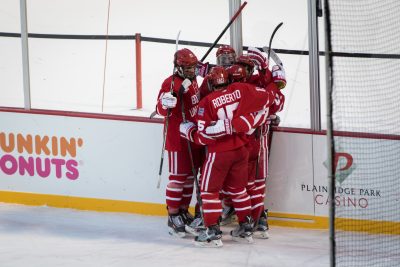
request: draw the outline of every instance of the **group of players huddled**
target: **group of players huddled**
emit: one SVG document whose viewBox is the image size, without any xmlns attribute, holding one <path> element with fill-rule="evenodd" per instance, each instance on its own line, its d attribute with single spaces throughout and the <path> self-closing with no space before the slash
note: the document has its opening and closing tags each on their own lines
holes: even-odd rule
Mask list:
<svg viewBox="0 0 400 267">
<path fill-rule="evenodd" d="M 276 65 L 269 69 L 269 63 L 266 55 L 257 48 L 249 47 L 246 54 L 237 56 L 234 49 L 227 45 L 221 45 L 216 52 L 217 64 L 206 74 L 199 88 L 196 79 L 199 61 L 193 52 L 186 48 L 178 50 L 174 56 L 175 72 L 163 82 L 158 96 L 156 110 L 158 114 L 164 117 L 165 148 L 168 152 L 169 166 L 169 180 L 166 190 L 166 203 L 168 211 L 168 228 L 171 235 L 182 237 L 189 233 L 195 236 L 195 245 L 203 247 L 218 247 L 222 246 L 220 225 L 228 222 L 232 214 L 236 214 L 238 225 L 230 234 L 235 241 L 253 243 L 253 237 L 268 238 L 267 214 L 264 207 L 265 185 L 268 168 L 268 133 L 271 125 L 279 125 L 279 117 L 275 114 L 283 109 L 284 96 L 280 91 L 287 85 L 283 66 Z M 194 188 L 194 176 L 199 172 L 199 184 L 201 205 L 197 204 L 194 218 L 188 211 Z"/>
</svg>

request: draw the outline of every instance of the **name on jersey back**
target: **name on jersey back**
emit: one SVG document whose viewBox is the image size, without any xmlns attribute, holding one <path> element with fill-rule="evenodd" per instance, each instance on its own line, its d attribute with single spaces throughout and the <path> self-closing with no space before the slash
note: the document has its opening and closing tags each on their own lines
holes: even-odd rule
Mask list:
<svg viewBox="0 0 400 267">
<path fill-rule="evenodd" d="M 239 99 L 241 98 L 241 94 L 240 90 L 235 90 L 234 92 L 227 94 L 222 95 L 212 100 L 212 102 L 214 106 L 214 108 L 218 108 L 225 104 L 228 104 L 234 102 Z"/>
</svg>

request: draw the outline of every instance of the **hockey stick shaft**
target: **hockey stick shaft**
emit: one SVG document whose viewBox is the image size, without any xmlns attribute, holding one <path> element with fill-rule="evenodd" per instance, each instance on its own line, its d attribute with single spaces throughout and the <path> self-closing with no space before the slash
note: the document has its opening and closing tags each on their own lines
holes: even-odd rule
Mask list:
<svg viewBox="0 0 400 267">
<path fill-rule="evenodd" d="M 165 151 L 166 140 L 169 122 L 169 117 L 171 112 L 170 108 L 168 108 L 167 113 L 166 122 L 165 120 L 165 125 L 163 133 L 163 141 L 161 154 L 159 170 L 159 175 L 157 184 L 157 188 L 160 188 L 162 171 L 163 167 L 163 166 Z M 173 68 L 173 69 L 171 85 L 170 86 L 170 91 L 171 95 L 173 93 L 175 73 L 175 64 Z M 180 29 L 179 31 L 176 38 L 176 52 L 178 49 L 179 37 L 181 32 Z"/>
<path fill-rule="evenodd" d="M 232 24 L 240 14 L 243 9 L 247 4 L 246 0 L 240 7 L 234 15 L 226 26 L 217 38 L 212 45 L 208 50 L 204 56 L 202 57 L 200 61 L 203 62 L 207 57 L 211 51 L 216 45 L 218 42 L 222 37 L 227 30 Z"/>
<path fill-rule="evenodd" d="M 269 43 L 268 50 L 269 48 L 268 53 L 268 62 L 270 58 L 270 56 L 271 47 L 272 41 L 273 39 L 275 34 L 279 28 L 283 25 L 283 22 L 280 22 L 275 28 L 270 38 Z"/>
</svg>

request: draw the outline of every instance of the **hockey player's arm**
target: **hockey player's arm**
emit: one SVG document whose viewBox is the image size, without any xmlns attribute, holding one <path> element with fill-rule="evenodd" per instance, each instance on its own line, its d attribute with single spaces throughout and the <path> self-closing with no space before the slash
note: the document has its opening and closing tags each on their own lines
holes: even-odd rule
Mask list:
<svg viewBox="0 0 400 267">
<path fill-rule="evenodd" d="M 245 133 L 249 131 L 253 128 L 254 121 L 254 117 L 253 113 L 250 113 L 250 114 L 238 116 L 238 117 L 233 118 L 231 123 L 232 125 L 233 131 L 240 133 Z"/>
<path fill-rule="evenodd" d="M 210 104 L 209 99 L 205 98 L 200 101 L 197 115 L 196 116 L 197 126 L 197 130 L 194 134 L 193 138 L 195 143 L 202 145 L 205 145 L 214 144 L 216 141 L 217 136 L 212 136 L 207 129 L 208 127 L 213 125 L 212 114 L 212 108 L 210 108 Z"/>
<path fill-rule="evenodd" d="M 267 121 L 268 108 L 261 110 L 257 112 L 253 112 L 249 114 L 239 116 L 232 119 L 232 125 L 233 129 L 235 132 L 251 134 L 256 128 L 265 123 L 266 119 Z"/>
<path fill-rule="evenodd" d="M 276 93 L 279 91 L 274 83 L 270 83 L 266 88 L 257 87 L 253 85 L 249 84 L 241 84 L 245 87 L 240 88 L 240 93 L 241 91 L 242 97 L 239 106 L 234 117 L 240 116 L 241 115 L 259 111 L 267 108 L 271 106 L 274 102 Z"/>
<path fill-rule="evenodd" d="M 255 90 L 249 92 L 251 96 L 248 97 L 252 97 L 248 99 L 252 99 L 253 106 L 257 108 L 257 111 L 264 109 L 273 105 L 275 100 L 276 94 L 277 94 L 279 89 L 277 87 L 275 83 L 270 83 L 264 88 L 256 87 Z"/>
<path fill-rule="evenodd" d="M 207 125 L 205 121 L 201 120 L 198 120 L 197 129 L 197 130 L 198 131 L 194 132 L 193 137 L 195 143 L 201 145 L 207 145 L 214 144 L 216 141 L 216 137 L 209 135 L 205 132 L 206 126 Z"/>
<path fill-rule="evenodd" d="M 187 121 L 189 122 L 182 122 L 180 125 L 180 136 L 190 141 L 200 145 L 208 145 L 212 144 L 216 142 L 216 139 L 213 137 L 208 135 L 203 132 L 199 131 L 197 126 L 193 122 Z"/>
<path fill-rule="evenodd" d="M 157 99 L 156 110 L 157 114 L 163 116 L 171 115 L 171 112 L 168 112 L 169 109 L 171 109 L 175 108 L 177 104 L 177 100 L 176 95 L 173 91 L 171 94 L 171 81 L 165 80 L 162 85 Z"/>
<path fill-rule="evenodd" d="M 182 137 L 189 140 L 190 141 L 200 145 L 207 145 L 215 143 L 216 139 L 213 137 L 209 135 L 207 135 L 205 131 L 206 127 L 210 125 L 210 123 L 207 116 L 204 111 L 206 109 L 201 105 L 204 105 L 204 103 L 200 102 L 198 110 L 198 114 L 196 116 L 197 125 L 191 122 L 187 122 L 181 123 L 180 128 L 180 133 L 181 137 Z"/>
</svg>

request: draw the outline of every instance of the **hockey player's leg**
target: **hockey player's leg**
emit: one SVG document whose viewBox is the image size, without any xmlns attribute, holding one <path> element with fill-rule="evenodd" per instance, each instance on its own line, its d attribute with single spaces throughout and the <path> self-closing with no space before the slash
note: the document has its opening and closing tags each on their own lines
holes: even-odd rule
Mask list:
<svg viewBox="0 0 400 267">
<path fill-rule="evenodd" d="M 253 236 L 257 238 L 268 238 L 267 235 L 267 229 L 261 228 L 263 227 L 258 228 L 257 226 L 261 221 L 260 222 L 260 217 L 263 211 L 264 205 L 264 196 L 265 196 L 264 192 L 265 186 L 259 184 L 257 179 L 252 185 L 248 186 L 247 190 L 251 198 L 252 212 L 251 214 L 254 221 L 256 225 L 255 225 L 254 229 Z M 264 181 L 264 179 L 259 179 L 261 180 L 259 181 Z"/>
<path fill-rule="evenodd" d="M 180 212 L 180 207 L 182 198 L 183 186 L 184 182 L 183 179 L 184 175 L 175 175 L 171 174 L 169 177 L 169 182 L 166 188 L 166 201 L 168 212 L 168 231 L 170 235 L 178 237 L 185 237 L 185 227 L 184 220 Z"/>
<path fill-rule="evenodd" d="M 199 232 L 204 229 L 204 224 L 203 220 L 201 216 L 199 204 L 197 203 L 196 202 L 195 211 L 195 215 L 193 220 L 190 224 L 186 224 L 185 227 L 186 232 L 187 232 L 195 236 L 198 236 Z"/>
<path fill-rule="evenodd" d="M 204 229 L 204 225 L 200 210 L 200 207 L 198 201 L 196 201 L 195 212 L 194 218 L 188 211 L 184 212 L 184 216 L 188 219 L 186 219 L 185 228 L 187 232 L 195 236 L 197 236 L 200 230 Z M 195 187 L 195 184 L 200 186 L 201 182 L 201 175 L 197 175 L 197 183 L 194 175 L 188 177 L 184 187 L 183 198 L 182 204 L 186 205 L 188 208 L 194 191 L 196 187 L 195 195 L 196 193 L 196 200 L 199 196 L 197 195 L 199 194 L 197 186 Z M 194 164 L 196 169 L 200 169 L 204 161 L 205 153 L 204 149 L 197 149 L 192 151 L 194 160 Z"/>
<path fill-rule="evenodd" d="M 181 238 L 186 236 L 185 228 L 185 225 L 182 218 L 180 214 L 169 214 L 168 217 L 168 231 L 170 235 Z"/>
<path fill-rule="evenodd" d="M 256 202 L 255 206 L 259 206 L 253 213 L 255 220 L 256 224 L 254 230 L 254 237 L 264 239 L 270 238 L 269 237 L 268 229 L 269 230 L 267 219 L 268 219 L 268 214 L 266 209 L 264 212 L 264 203 L 266 188 L 266 179 L 268 171 L 268 152 L 267 141 L 265 136 L 263 136 L 262 141 L 262 146 L 259 170 L 260 168 L 260 175 L 256 178 L 255 183 L 255 194 L 261 197 L 258 204 Z"/>
<path fill-rule="evenodd" d="M 198 236 L 200 231 L 204 230 L 205 229 L 204 225 L 203 220 L 200 215 L 199 217 L 194 217 L 194 220 L 189 224 L 185 225 L 185 229 L 186 231 L 194 236 Z"/>
<path fill-rule="evenodd" d="M 254 222 L 251 216 L 246 216 L 245 220 L 241 222 L 239 222 L 239 225 L 233 230 L 231 232 L 232 239 L 237 242 L 248 243 L 253 243 L 254 241 L 252 237 L 253 233 L 253 228 Z"/>
<path fill-rule="evenodd" d="M 237 217 L 235 213 L 235 212 L 231 198 L 226 192 L 227 191 L 222 190 L 220 194 L 220 198 L 222 199 L 222 204 L 223 208 L 221 218 L 221 223 L 220 223 L 222 226 L 231 224 L 232 223 L 236 221 L 237 221 Z"/>
<path fill-rule="evenodd" d="M 258 225 L 255 225 L 253 236 L 256 238 L 264 239 L 268 239 L 269 237 L 269 231 L 268 233 L 269 228 L 268 221 L 267 222 L 268 216 L 268 211 L 266 208 L 266 210 L 262 212 L 257 224 Z"/>
<path fill-rule="evenodd" d="M 222 240 L 221 242 L 222 236 L 222 231 L 220 231 L 219 225 L 212 225 L 199 232 L 198 236 L 195 237 L 195 245 L 199 247 L 222 247 L 223 245 Z"/>
<path fill-rule="evenodd" d="M 193 215 L 189 213 L 188 209 L 191 201 L 193 192 L 194 182 L 193 176 L 188 176 L 183 186 L 182 198 L 180 208 L 180 213 L 184 219 L 185 225 L 187 225 L 191 224 L 194 219 Z"/>
<path fill-rule="evenodd" d="M 249 195 L 247 193 L 245 188 L 230 188 L 230 194 L 231 192 L 233 204 L 238 218 L 239 224 L 235 229 L 231 231 L 231 235 L 233 240 L 239 242 L 250 243 L 254 242 L 252 237 L 254 224 L 254 221 L 251 216 L 251 203 Z"/>
<path fill-rule="evenodd" d="M 220 231 L 218 223 L 222 208 L 222 205 L 217 192 L 201 192 L 201 194 L 203 205 L 203 210 L 204 222 L 205 228 L 199 231 L 198 235 L 195 238 L 195 245 L 201 247 L 220 247 L 223 245 L 222 240 L 222 232 Z"/>
<path fill-rule="evenodd" d="M 253 243 L 252 233 L 253 227 L 253 221 L 251 217 L 251 201 L 250 197 L 247 192 L 246 187 L 248 183 L 248 163 L 249 155 L 248 151 L 244 146 L 236 151 L 235 158 L 236 159 L 235 163 L 231 168 L 224 187 L 226 189 L 226 193 L 231 197 L 232 201 L 239 223 L 238 227 L 231 232 L 232 239 L 239 242 Z"/>
</svg>

